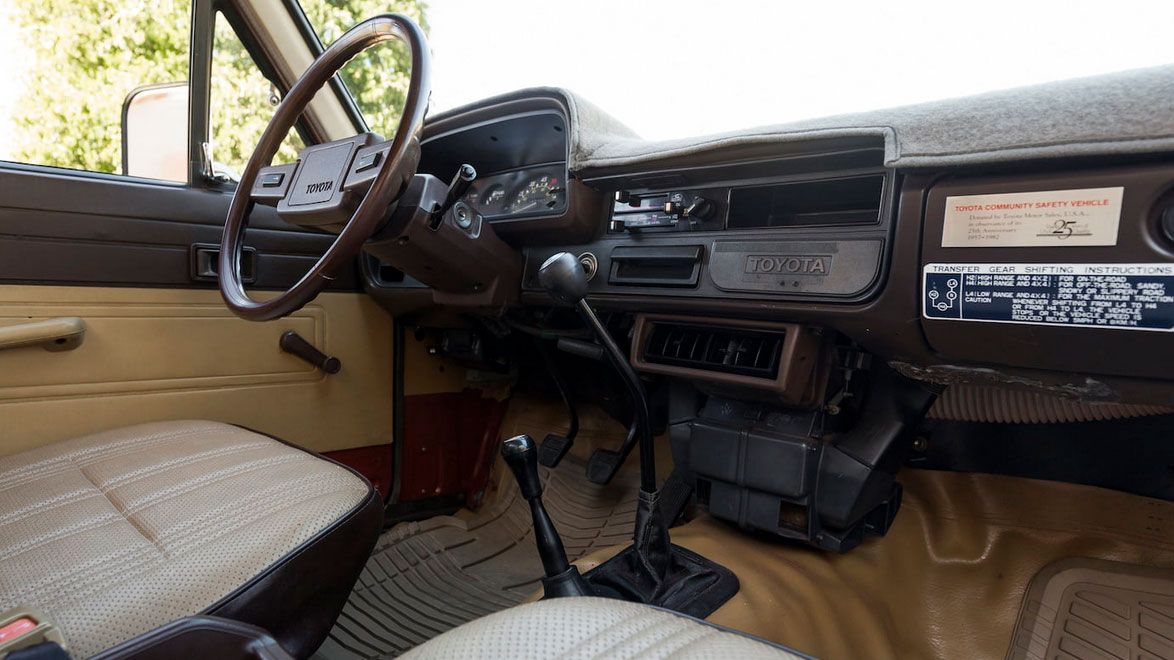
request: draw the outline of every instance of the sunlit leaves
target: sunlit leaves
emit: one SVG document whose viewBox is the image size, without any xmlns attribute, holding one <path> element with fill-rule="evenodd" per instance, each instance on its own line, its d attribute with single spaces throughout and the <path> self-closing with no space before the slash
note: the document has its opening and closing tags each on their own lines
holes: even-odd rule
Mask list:
<svg viewBox="0 0 1174 660">
<path fill-rule="evenodd" d="M 144 85 L 187 81 L 189 66 L 191 0 L 5 0 L 11 3 L 22 46 L 30 56 L 31 67 L 21 75 L 23 91 L 13 110 L 13 157 L 26 162 L 112 173 L 121 171 L 121 106 L 133 89 Z M 238 171 L 251 153 L 272 113 L 269 84 L 222 16 L 217 18 L 211 87 L 211 111 L 214 159 Z M 371 129 L 389 136 L 394 130 L 403 106 L 409 79 L 409 56 L 398 43 L 374 48 L 348 64 L 341 74 Z M 306 14 L 327 44 L 358 22 L 379 13 L 404 12 L 424 25 L 424 4 L 410 0 L 304 0 Z M 293 132 L 274 160 L 290 162 L 302 144 Z"/>
<path fill-rule="evenodd" d="M 398 42 L 387 42 L 366 51 L 348 63 L 339 74 L 354 98 L 371 130 L 386 136 L 394 134 L 405 102 L 410 79 L 410 56 L 405 46 Z M 376 15 L 386 13 L 400 13 L 412 18 L 427 31 L 424 2 L 409 0 L 303 0 L 302 6 L 311 23 L 315 26 L 323 43 L 328 45 L 358 22 Z"/>
<path fill-rule="evenodd" d="M 190 7 L 186 0 L 8 0 L 14 4 L 12 15 L 19 29 L 21 46 L 30 52 L 32 67 L 22 74 L 23 93 L 15 105 L 12 119 L 14 131 L 14 158 L 27 162 L 116 173 L 121 170 L 121 106 L 126 96 L 137 87 L 150 84 L 187 80 Z"/>
</svg>

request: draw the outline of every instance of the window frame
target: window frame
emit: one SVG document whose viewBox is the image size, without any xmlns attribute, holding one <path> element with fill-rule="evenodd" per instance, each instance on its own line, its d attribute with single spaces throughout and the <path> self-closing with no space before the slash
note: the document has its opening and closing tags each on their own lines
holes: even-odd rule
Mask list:
<svg viewBox="0 0 1174 660">
<path fill-rule="evenodd" d="M 193 0 L 192 64 L 189 78 L 193 81 L 199 80 L 199 85 L 190 86 L 191 106 L 189 110 L 189 179 L 194 186 L 227 192 L 235 191 L 237 184 L 233 182 L 218 181 L 205 176 L 205 168 L 211 165 L 205 162 L 203 145 L 211 142 L 215 128 L 211 121 L 211 88 L 212 62 L 215 44 L 216 14 L 221 14 L 260 72 L 277 90 L 283 99 L 291 84 L 281 78 L 266 55 L 257 38 L 241 15 L 235 2 L 231 0 Z M 320 138 L 303 117 L 293 127 L 307 146 L 321 142 Z"/>
</svg>

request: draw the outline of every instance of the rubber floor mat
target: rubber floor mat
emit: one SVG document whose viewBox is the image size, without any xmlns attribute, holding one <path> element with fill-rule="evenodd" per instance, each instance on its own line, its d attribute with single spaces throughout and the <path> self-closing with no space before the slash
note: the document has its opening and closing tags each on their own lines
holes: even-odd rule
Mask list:
<svg viewBox="0 0 1174 660">
<path fill-rule="evenodd" d="M 331 634 L 313 657 L 327 660 L 393 657 L 447 630 L 478 617 L 518 604 L 540 588 L 542 569 L 533 538 L 529 506 L 519 495 L 516 486 L 509 477 L 501 479 L 498 499 L 470 517 L 440 516 L 420 522 L 399 524 L 381 536 Z M 556 470 L 539 467 L 545 484 L 544 501 L 572 561 L 592 551 L 629 542 L 633 529 L 639 480 L 635 472 L 621 472 L 609 486 L 596 486 L 585 479 L 585 465 L 569 455 Z"/>
<path fill-rule="evenodd" d="M 1014 660 L 1054 658 L 1121 659 L 1147 658 L 1174 660 L 1174 571 L 1094 559 L 1068 559 L 1044 567 L 1033 579 L 1020 611 L 1008 657 Z"/>
</svg>

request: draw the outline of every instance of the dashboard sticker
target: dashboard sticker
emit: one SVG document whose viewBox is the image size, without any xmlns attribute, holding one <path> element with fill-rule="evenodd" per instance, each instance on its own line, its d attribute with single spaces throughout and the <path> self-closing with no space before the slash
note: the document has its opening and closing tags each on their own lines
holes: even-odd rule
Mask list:
<svg viewBox="0 0 1174 660">
<path fill-rule="evenodd" d="M 1124 187 L 1101 188 L 1000 194 L 947 196 L 941 247 L 1039 247 L 1116 246 Z"/>
<path fill-rule="evenodd" d="M 926 264 L 923 270 L 922 310 L 926 319 L 1042 325 L 1052 325 L 1147 331 L 1174 331 L 1174 264 L 1150 263 L 1122 264 Z"/>
</svg>

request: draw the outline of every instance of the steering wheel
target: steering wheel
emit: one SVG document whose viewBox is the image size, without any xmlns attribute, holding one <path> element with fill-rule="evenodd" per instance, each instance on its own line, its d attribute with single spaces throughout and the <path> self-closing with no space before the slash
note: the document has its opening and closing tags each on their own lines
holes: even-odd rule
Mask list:
<svg viewBox="0 0 1174 660">
<path fill-rule="evenodd" d="M 382 14 L 359 23 L 331 44 L 292 85 L 268 124 L 242 174 L 227 214 L 218 263 L 220 291 L 228 307 L 237 315 L 250 321 L 266 321 L 286 316 L 308 303 L 329 284 L 339 269 L 352 263 L 365 241 L 371 237 L 415 173 L 419 158 L 419 137 L 430 91 L 430 57 L 421 28 L 410 18 L 397 14 Z M 406 101 L 395 136 L 388 142 L 369 132 L 303 149 L 294 165 L 268 165 L 287 134 L 319 89 L 352 58 L 369 47 L 393 39 L 404 41 L 411 51 L 411 76 Z M 253 300 L 244 290 L 240 266 L 243 241 L 249 213 L 257 202 L 276 207 L 281 218 L 294 224 L 338 232 L 335 240 L 309 271 L 288 290 L 263 301 Z"/>
</svg>

